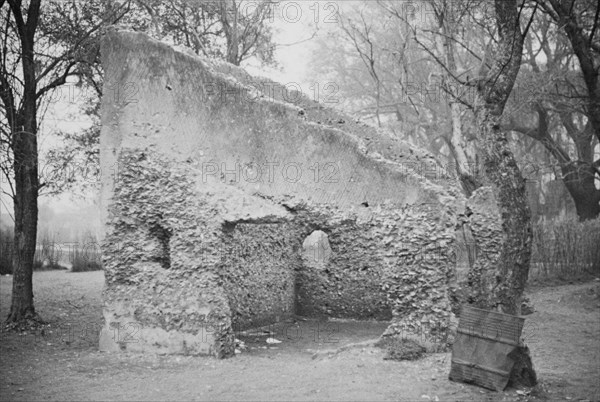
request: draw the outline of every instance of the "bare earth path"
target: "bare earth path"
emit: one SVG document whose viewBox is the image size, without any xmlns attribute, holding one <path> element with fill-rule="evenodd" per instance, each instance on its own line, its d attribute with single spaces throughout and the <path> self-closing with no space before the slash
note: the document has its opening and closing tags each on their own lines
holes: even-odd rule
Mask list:
<svg viewBox="0 0 600 402">
<path fill-rule="evenodd" d="M 334 354 L 326 353 L 347 345 L 378 338 L 386 323 L 365 323 L 334 321 L 320 322 L 313 320 L 281 323 L 273 328 L 274 337 L 284 342 L 273 346 L 267 345 L 264 334 L 252 333 L 243 338 L 249 348 L 234 359 L 218 360 L 203 357 L 151 356 L 101 353 L 97 351 L 98 330 L 102 322 L 101 309 L 102 272 L 78 273 L 53 271 L 34 273 L 36 309 L 49 324 L 42 332 L 22 334 L 4 332 L 0 333 L 0 399 L 5 400 L 400 400 L 600 400 L 600 281 L 532 289 L 529 295 L 537 311 L 527 317 L 525 333 L 544 392 L 528 396 L 519 394 L 514 390 L 498 393 L 447 380 L 450 363 L 450 353 L 432 354 L 417 362 L 397 362 L 383 360 L 384 351 L 368 346 L 353 347 Z M 0 277 L 0 317 L 5 318 L 9 309 L 11 277 Z"/>
</svg>

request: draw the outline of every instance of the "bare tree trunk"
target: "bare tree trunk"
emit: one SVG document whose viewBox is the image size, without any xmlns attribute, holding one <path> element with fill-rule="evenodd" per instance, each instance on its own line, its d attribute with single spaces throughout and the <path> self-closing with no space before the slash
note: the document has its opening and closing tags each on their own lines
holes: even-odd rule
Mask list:
<svg viewBox="0 0 600 402">
<path fill-rule="evenodd" d="M 463 191 L 467 197 L 470 197 L 476 189 L 482 186 L 482 184 L 473 173 L 470 169 L 471 164 L 465 151 L 466 147 L 464 143 L 464 138 L 462 132 L 462 126 L 460 108 L 459 102 L 451 102 L 450 106 L 451 110 L 452 129 L 450 139 L 450 150 L 455 160 L 456 166 L 455 168 L 462 187 Z"/>
<path fill-rule="evenodd" d="M 449 103 L 451 111 L 451 116 L 452 128 L 449 143 L 450 149 L 456 164 L 455 168 L 462 187 L 466 196 L 470 197 L 474 191 L 482 185 L 481 183 L 469 168 L 471 166 L 466 150 L 462 128 L 460 104 L 457 99 L 451 99 Z M 453 22 L 456 16 L 447 14 L 452 12 L 452 5 L 448 6 L 444 2 L 443 12 L 437 13 L 440 34 L 436 36 L 436 44 L 438 48 L 438 52 L 443 55 L 446 63 L 446 69 L 442 69 L 443 78 L 446 83 L 454 79 L 449 74 L 456 75 L 457 69 L 455 57 L 454 32 Z M 455 93 L 450 96 L 459 96 L 459 94 Z"/>
<path fill-rule="evenodd" d="M 595 185 L 595 177 L 596 171 L 591 165 L 578 161 L 574 161 L 567 166 L 561 166 L 563 181 L 574 202 L 579 220 L 583 221 L 597 218 L 600 214 L 600 192 Z"/>
<path fill-rule="evenodd" d="M 503 63 L 507 76 L 498 78 L 494 88 L 488 88 L 486 102 L 476 107 L 476 120 L 481 133 L 480 148 L 483 157 L 485 178 L 493 184 L 493 189 L 502 221 L 503 238 L 501 251 L 494 267 L 478 267 L 476 263 L 472 271 L 480 274 L 479 283 L 481 287 L 475 304 L 485 308 L 493 308 L 505 313 L 517 315 L 521 314 L 522 295 L 528 276 L 530 264 L 532 236 L 531 223 L 531 214 L 527 198 L 525 182 L 514 157 L 508 146 L 507 133 L 499 127 L 504 105 L 502 100 L 509 95 L 520 65 L 511 65 L 504 59 Z M 528 348 L 525 344 L 521 344 L 509 355 L 515 362 L 509 380 L 512 386 L 534 386 L 537 382 L 537 377 Z M 496 0 L 497 12 L 501 12 L 498 2 L 513 3 L 516 11 L 516 2 L 505 0 Z M 511 55 L 520 64 L 520 50 L 516 49 Z M 515 29 L 516 35 L 521 35 L 520 30 Z M 490 97 L 495 91 L 501 91 Z M 496 99 L 496 103 L 488 101 Z M 512 42 L 512 46 L 519 46 Z"/>
<path fill-rule="evenodd" d="M 225 33 L 227 44 L 227 51 L 226 60 L 230 63 L 239 66 L 241 62 L 239 55 L 239 42 L 238 21 L 239 17 L 238 12 L 238 6 L 235 0 L 223 0 L 221 3 L 221 20 Z"/>
<path fill-rule="evenodd" d="M 32 114 L 28 115 L 24 130 L 13 133 L 14 151 L 15 190 L 14 207 L 14 214 L 15 222 L 14 233 L 15 251 L 13 255 L 13 282 L 11 308 L 7 321 L 14 322 L 35 317 L 35 311 L 33 301 L 32 274 L 36 244 L 38 209 L 37 201 L 38 191 L 38 179 L 37 158 L 30 157 L 37 154 L 37 144 L 35 114 L 35 110 Z"/>
<path fill-rule="evenodd" d="M 474 302 L 484 308 L 494 308 L 509 314 L 520 314 L 521 297 L 528 277 L 531 251 L 531 243 L 532 235 L 530 221 L 530 211 L 526 194 L 525 181 L 509 148 L 506 133 L 500 129 L 500 117 L 498 108 L 492 109 L 482 105 L 476 112 L 477 123 L 481 133 L 480 147 L 484 162 L 484 173 L 486 177 L 493 185 L 494 193 L 502 220 L 502 227 L 504 236 L 501 253 L 496 266 L 491 270 L 480 273 L 488 278 L 481 282 L 488 284 L 489 288 L 481 290 L 480 299 Z"/>
<path fill-rule="evenodd" d="M 379 128 L 383 127 L 382 126 L 380 115 L 381 92 L 380 87 L 380 83 L 378 79 L 377 78 L 376 86 L 377 90 L 376 91 L 376 117 L 377 123 Z"/>
<path fill-rule="evenodd" d="M 39 186 L 38 181 L 37 124 L 37 87 L 34 58 L 34 39 L 39 16 L 40 0 L 32 0 L 29 5 L 26 23 L 23 17 L 20 2 L 9 2 L 16 23 L 21 44 L 23 81 L 23 94 L 19 110 L 13 102 L 4 105 L 13 110 L 6 110 L 11 116 L 9 120 L 14 158 L 15 189 L 14 204 L 15 227 L 14 231 L 15 251 L 13 255 L 13 283 L 11 307 L 7 321 L 12 322 L 35 317 L 35 311 L 33 303 L 32 277 L 34 256 L 36 243 L 38 211 L 37 200 Z M 14 99 L 7 83 L 3 80 L 4 95 Z"/>
<path fill-rule="evenodd" d="M 487 104 L 476 109 L 477 124 L 481 131 L 480 147 L 484 161 L 484 174 L 492 184 L 502 220 L 502 230 L 504 235 L 501 252 L 495 266 L 486 271 L 480 270 L 480 283 L 487 288 L 481 289 L 475 304 L 485 308 L 493 308 L 508 314 L 521 315 L 522 296 L 528 276 L 530 264 L 532 235 L 531 226 L 531 217 L 524 180 L 513 155 L 509 149 L 505 131 L 500 128 L 502 109 Z M 530 387 L 536 385 L 537 377 L 528 347 L 522 343 L 508 355 L 515 361 L 508 382 L 514 387 L 525 386 Z M 506 0 L 495 0 L 501 2 Z"/>
<path fill-rule="evenodd" d="M 495 0 L 495 7 L 499 41 L 495 59 L 491 68 L 479 83 L 475 109 L 476 121 L 480 131 L 480 147 L 484 165 L 483 169 L 486 179 L 493 185 L 495 197 L 499 208 L 504 236 L 501 254 L 496 267 L 489 272 L 481 272 L 489 278 L 481 283 L 487 283 L 490 289 L 483 289 L 481 299 L 475 302 L 486 307 L 493 307 L 508 314 L 520 314 L 521 297 L 528 276 L 531 251 L 531 233 L 530 211 L 527 201 L 525 182 L 514 157 L 509 148 L 506 131 L 501 129 L 501 120 L 506 102 L 513 88 L 521 63 L 523 48 L 523 36 L 520 26 L 517 0 Z"/>
<path fill-rule="evenodd" d="M 572 198 L 575 204 L 578 217 L 580 221 L 594 219 L 600 216 L 600 189 L 597 189 L 595 183 L 596 177 L 600 175 L 600 159 L 594 161 L 594 150 L 595 146 L 594 135 L 594 127 L 590 118 L 583 131 L 578 131 L 574 124 L 571 116 L 567 114 L 561 114 L 561 118 L 569 136 L 575 141 L 578 156 L 578 160 L 560 164 L 562 174 L 564 183 Z"/>
<path fill-rule="evenodd" d="M 160 38 L 160 26 L 159 17 L 156 12 L 154 6 L 142 0 L 135 0 L 136 4 L 142 8 L 147 12 L 150 17 L 150 21 L 147 33 L 151 36 L 155 38 Z"/>
</svg>

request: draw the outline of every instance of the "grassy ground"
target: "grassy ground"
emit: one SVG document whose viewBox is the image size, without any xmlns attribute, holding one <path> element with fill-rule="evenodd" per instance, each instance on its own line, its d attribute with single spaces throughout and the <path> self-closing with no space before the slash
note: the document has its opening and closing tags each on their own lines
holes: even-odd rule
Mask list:
<svg viewBox="0 0 600 402">
<path fill-rule="evenodd" d="M 449 381 L 450 353 L 431 354 L 418 361 L 402 362 L 383 360 L 385 352 L 364 342 L 378 338 L 386 323 L 336 321 L 320 322 L 312 320 L 280 323 L 272 328 L 272 336 L 283 342 L 275 345 L 266 344 L 266 334 L 251 332 L 242 337 L 248 348 L 233 359 L 223 360 L 202 357 L 152 356 L 101 353 L 97 351 L 98 331 L 102 323 L 101 308 L 102 272 L 73 273 L 62 271 L 34 272 L 35 299 L 38 312 L 49 324 L 43 331 L 19 334 L 4 332 L 0 334 L 0 400 L 345 400 L 545 400 L 600 400 L 600 282 L 596 281 L 535 287 L 528 293 L 537 311 L 527 318 L 524 332 L 541 382 L 541 392 L 535 395 L 519 395 L 514 389 L 499 393 Z M 5 317 L 9 309 L 11 277 L 0 277 L 0 316 Z"/>
</svg>

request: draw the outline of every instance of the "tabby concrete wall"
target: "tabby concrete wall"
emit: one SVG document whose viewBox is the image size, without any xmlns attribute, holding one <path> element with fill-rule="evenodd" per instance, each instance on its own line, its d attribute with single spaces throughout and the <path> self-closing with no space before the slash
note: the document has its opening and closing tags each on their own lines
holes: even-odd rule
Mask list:
<svg viewBox="0 0 600 402">
<path fill-rule="evenodd" d="M 137 33 L 112 29 L 105 35 L 101 50 L 105 76 L 101 140 L 102 202 L 105 233 L 102 248 L 106 279 L 104 312 L 105 324 L 100 340 L 102 350 L 125 350 L 229 356 L 233 353 L 233 330 L 271 322 L 296 312 L 312 315 L 392 319 L 388 333 L 446 328 L 458 300 L 454 247 L 457 218 L 464 210 L 464 199 L 430 155 L 299 96 L 295 104 L 250 83 L 251 79 L 243 70 L 190 55 Z M 315 230 L 327 235 L 327 257 L 311 262 L 301 247 Z"/>
</svg>

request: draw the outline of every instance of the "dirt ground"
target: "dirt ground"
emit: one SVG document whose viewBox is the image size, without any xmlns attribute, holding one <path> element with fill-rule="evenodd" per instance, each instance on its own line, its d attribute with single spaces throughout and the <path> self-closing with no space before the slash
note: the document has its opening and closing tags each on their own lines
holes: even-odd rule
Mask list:
<svg viewBox="0 0 600 402">
<path fill-rule="evenodd" d="M 472 400 L 522 401 L 527 400 L 600 400 L 600 282 L 596 280 L 580 283 L 537 286 L 528 291 L 536 312 L 526 317 L 524 336 L 530 348 L 541 385 L 532 392 L 512 389 L 500 393 L 449 381 L 450 353 L 431 354 L 418 361 L 402 362 L 383 360 L 384 352 L 365 343 L 378 337 L 387 324 L 379 322 L 366 322 L 298 320 L 280 323 L 271 328 L 272 335 L 256 331 L 240 335 L 247 348 L 233 359 L 221 360 L 203 357 L 133 355 L 124 353 L 108 354 L 97 351 L 98 331 L 102 323 L 101 308 L 102 272 L 80 273 L 52 271 L 34 273 L 34 292 L 37 311 L 49 323 L 44 329 L 20 333 L 0 332 L 0 400 L 413 400 L 417 401 Z M 0 277 L 0 317 L 7 317 L 10 300 L 11 276 Z M 283 341 L 278 344 L 265 343 L 268 336 Z"/>
</svg>

